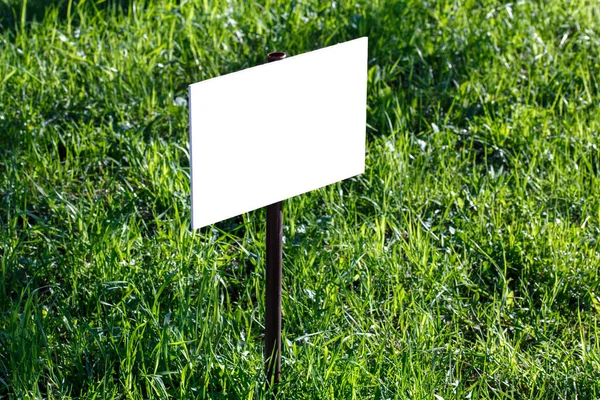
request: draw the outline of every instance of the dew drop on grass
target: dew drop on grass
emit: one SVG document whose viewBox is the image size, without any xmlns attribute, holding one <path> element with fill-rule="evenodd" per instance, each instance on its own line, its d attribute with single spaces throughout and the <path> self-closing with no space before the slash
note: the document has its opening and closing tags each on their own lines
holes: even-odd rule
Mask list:
<svg viewBox="0 0 600 400">
<path fill-rule="evenodd" d="M 311 290 L 307 289 L 304 289 L 305 292 L 309 299 L 314 300 L 315 298 L 315 292 Z"/>
<path fill-rule="evenodd" d="M 174 99 L 174 105 L 178 107 L 186 106 L 187 104 L 187 100 L 184 98 L 180 96 L 179 96 Z"/>
</svg>

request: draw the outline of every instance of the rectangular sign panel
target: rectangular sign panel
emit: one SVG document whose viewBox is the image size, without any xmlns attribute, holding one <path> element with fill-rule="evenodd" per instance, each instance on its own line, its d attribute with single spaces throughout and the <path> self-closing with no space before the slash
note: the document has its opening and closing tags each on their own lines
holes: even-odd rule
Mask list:
<svg viewBox="0 0 600 400">
<path fill-rule="evenodd" d="M 367 80 L 367 38 L 365 37 L 193 84 L 189 88 L 191 180 L 192 194 L 192 228 L 196 229 L 324 186 L 364 172 L 366 120 Z"/>
</svg>

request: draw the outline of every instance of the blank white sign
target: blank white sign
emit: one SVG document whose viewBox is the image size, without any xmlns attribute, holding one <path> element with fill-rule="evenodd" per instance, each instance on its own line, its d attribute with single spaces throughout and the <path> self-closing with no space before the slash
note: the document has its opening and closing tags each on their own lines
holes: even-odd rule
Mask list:
<svg viewBox="0 0 600 400">
<path fill-rule="evenodd" d="M 366 120 L 367 74 L 367 51 L 368 41 L 365 37 L 193 84 L 189 87 L 191 179 L 192 195 L 192 228 L 196 229 L 330 184 L 364 172 Z"/>
</svg>

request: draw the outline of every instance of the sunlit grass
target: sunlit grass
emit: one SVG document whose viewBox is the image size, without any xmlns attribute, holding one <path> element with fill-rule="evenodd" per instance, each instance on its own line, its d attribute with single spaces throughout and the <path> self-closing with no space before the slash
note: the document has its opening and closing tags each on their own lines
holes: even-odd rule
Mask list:
<svg viewBox="0 0 600 400">
<path fill-rule="evenodd" d="M 264 278 L 264 212 L 259 210 L 198 231 L 190 231 L 187 84 L 265 62 L 266 52 L 282 49 L 293 55 L 357 37 L 370 36 L 367 171 L 362 176 L 285 201 L 284 218 L 283 348 L 281 398 L 415 398 L 591 399 L 600 397 L 600 248 L 600 30 L 600 7 L 594 2 L 465 2 L 369 1 L 354 2 L 236 1 L 156 2 L 0 0 L 0 347 L 0 398 L 265 398 L 262 353 Z"/>
</svg>

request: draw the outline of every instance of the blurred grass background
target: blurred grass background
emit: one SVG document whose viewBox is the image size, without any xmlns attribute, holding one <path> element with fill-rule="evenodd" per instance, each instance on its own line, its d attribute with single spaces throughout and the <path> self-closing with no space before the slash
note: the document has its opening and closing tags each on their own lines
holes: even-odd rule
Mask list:
<svg viewBox="0 0 600 400">
<path fill-rule="evenodd" d="M 305 399 L 489 399 L 590 399 L 600 397 L 600 254 L 598 240 L 600 232 L 600 4 L 589 0 L 503 2 L 462 0 L 286 1 L 282 0 L 124 1 L 0 1 L 0 398 L 144 398 L 265 398 L 262 352 L 264 279 L 264 212 L 259 210 L 195 232 L 190 231 L 187 90 L 190 83 L 260 64 L 269 51 L 284 50 L 293 55 L 358 37 L 369 36 L 369 64 L 367 170 L 365 175 L 286 201 L 284 210 L 283 377 L 279 397 Z"/>
</svg>

